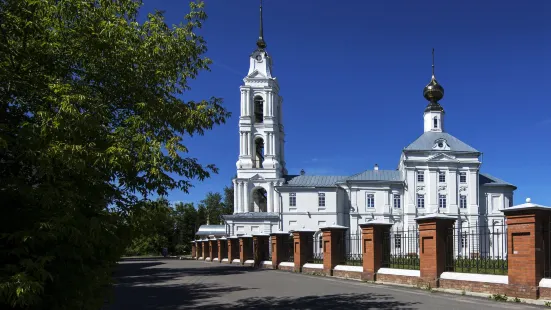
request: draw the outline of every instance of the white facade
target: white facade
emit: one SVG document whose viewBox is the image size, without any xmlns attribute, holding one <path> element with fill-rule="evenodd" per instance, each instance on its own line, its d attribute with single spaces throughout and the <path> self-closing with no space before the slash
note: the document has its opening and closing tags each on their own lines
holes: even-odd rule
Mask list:
<svg viewBox="0 0 551 310">
<path fill-rule="evenodd" d="M 243 235 L 302 229 L 317 230 L 321 227 L 337 224 L 349 227 L 349 233 L 358 233 L 359 224 L 374 220 L 383 220 L 394 224 L 395 229 L 405 229 L 415 225 L 415 217 L 437 213 L 454 216 L 462 226 L 472 226 L 478 223 L 502 223 L 503 217 L 499 210 L 512 205 L 513 193 L 516 187 L 499 179 L 480 173 L 480 152 L 446 132 L 444 110 L 437 101 L 443 97 L 443 89 L 433 77 L 425 89 L 425 98 L 430 101 L 423 114 L 424 126 L 422 135 L 403 150 L 396 170 L 380 170 L 376 167 L 352 176 L 332 176 L 288 175 L 285 162 L 283 112 L 283 101 L 277 80 L 272 74 L 272 60 L 265 48 L 261 30 L 258 47 L 250 56 L 250 67 L 241 90 L 241 101 L 239 156 L 237 163 L 237 178 L 233 180 L 235 196 L 234 203 L 234 214 L 224 216 L 230 235 Z"/>
</svg>

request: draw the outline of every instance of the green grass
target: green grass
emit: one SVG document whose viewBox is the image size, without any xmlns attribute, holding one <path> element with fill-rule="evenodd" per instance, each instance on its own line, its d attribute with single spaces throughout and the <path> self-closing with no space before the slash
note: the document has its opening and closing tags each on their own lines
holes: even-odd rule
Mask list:
<svg viewBox="0 0 551 310">
<path fill-rule="evenodd" d="M 499 259 L 492 259 L 458 258 L 454 260 L 454 266 L 453 271 L 457 272 L 466 273 L 490 274 L 501 275 L 508 275 L 508 267 L 507 260 Z"/>
</svg>

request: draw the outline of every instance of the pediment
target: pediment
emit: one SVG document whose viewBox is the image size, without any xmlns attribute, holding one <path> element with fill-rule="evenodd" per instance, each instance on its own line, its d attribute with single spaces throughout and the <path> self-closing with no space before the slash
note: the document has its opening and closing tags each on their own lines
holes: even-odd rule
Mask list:
<svg viewBox="0 0 551 310">
<path fill-rule="evenodd" d="M 254 175 L 254 176 L 249 179 L 251 180 L 264 180 L 264 178 L 258 174 Z"/>
<path fill-rule="evenodd" d="M 448 162 L 452 161 L 454 162 L 458 162 L 458 161 L 455 156 L 454 156 L 447 154 L 442 153 L 438 153 L 427 158 L 427 161 L 438 162 Z"/>
<path fill-rule="evenodd" d="M 261 78 L 265 79 L 267 77 L 261 73 L 257 70 L 254 70 L 254 71 L 249 74 L 248 74 L 246 78 Z"/>
</svg>

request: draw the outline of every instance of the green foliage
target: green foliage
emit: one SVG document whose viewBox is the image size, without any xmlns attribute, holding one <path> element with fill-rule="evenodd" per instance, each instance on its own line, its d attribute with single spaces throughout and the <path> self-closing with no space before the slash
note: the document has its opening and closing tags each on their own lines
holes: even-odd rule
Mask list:
<svg viewBox="0 0 551 310">
<path fill-rule="evenodd" d="M 518 297 L 514 297 L 513 301 L 516 303 L 520 303 L 521 301 Z"/>
<path fill-rule="evenodd" d="M 222 220 L 221 215 L 226 214 L 232 214 L 233 210 L 228 213 L 225 210 L 221 194 L 219 193 L 208 192 L 206 196 L 200 203 L 199 208 L 203 208 L 207 219 L 207 223 L 214 225 L 222 224 Z M 200 224 L 206 224 L 205 222 Z"/>
<path fill-rule="evenodd" d="M 496 301 L 500 301 L 505 302 L 509 299 L 508 298 L 506 295 L 496 294 L 492 294 L 494 295 L 490 295 L 489 298 L 494 300 Z"/>
<path fill-rule="evenodd" d="M 211 63 L 203 56 L 206 51 L 205 39 L 195 33 L 206 18 L 202 3 L 192 3 L 183 24 L 166 26 L 162 12 L 150 14 L 138 21 L 137 14 L 142 2 L 135 0 L 40 0 L 1 0 L 0 5 L 0 139 L 0 200 L 4 206 L 0 226 L 0 308 L 29 309 L 99 309 L 104 301 L 104 294 L 110 283 L 112 268 L 127 247 L 149 252 L 172 241 L 160 237 L 164 232 L 161 227 L 144 223 L 148 216 L 141 214 L 152 208 L 148 198 L 152 193 L 162 196 L 174 189 L 188 191 L 193 180 L 203 180 L 218 170 L 214 165 L 201 165 L 197 159 L 184 156 L 189 151 L 182 143 L 183 137 L 201 134 L 224 121 L 230 115 L 221 105 L 221 99 L 185 102 L 182 96 L 189 88 L 188 83 Z M 165 207 L 160 207 L 151 215 L 165 221 Z M 151 240 L 139 239 L 151 230 L 158 232 Z M 139 228 L 132 233 L 132 225 Z"/>
<path fill-rule="evenodd" d="M 549 301 L 547 301 L 543 304 L 547 307 L 551 307 L 551 302 Z"/>
</svg>

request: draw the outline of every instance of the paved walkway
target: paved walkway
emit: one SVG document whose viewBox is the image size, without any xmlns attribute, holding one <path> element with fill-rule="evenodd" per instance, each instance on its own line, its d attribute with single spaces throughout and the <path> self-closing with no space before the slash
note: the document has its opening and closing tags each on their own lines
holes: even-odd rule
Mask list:
<svg viewBox="0 0 551 310">
<path fill-rule="evenodd" d="M 270 270 L 258 270 L 224 264 L 185 260 L 150 260 L 134 259 L 121 262 L 117 274 L 113 300 L 104 310 L 127 309 L 272 309 L 445 309 L 543 309 L 539 307 L 521 304 L 497 302 L 487 299 L 440 293 L 433 293 L 418 289 L 372 284 L 332 278 L 310 276 Z"/>
</svg>

